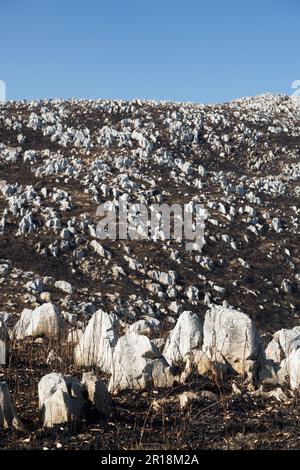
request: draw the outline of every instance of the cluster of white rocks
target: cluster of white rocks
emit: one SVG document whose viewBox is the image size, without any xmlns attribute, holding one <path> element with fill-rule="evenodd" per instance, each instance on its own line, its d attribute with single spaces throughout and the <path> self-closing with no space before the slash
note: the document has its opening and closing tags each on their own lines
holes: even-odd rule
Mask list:
<svg viewBox="0 0 300 470">
<path fill-rule="evenodd" d="M 120 336 L 116 331 L 112 315 L 100 309 L 94 313 L 83 334 L 77 339 L 74 354 L 74 365 L 86 368 L 95 367 L 108 376 L 108 387 L 91 372 L 84 373 L 81 382 L 75 377 L 67 376 L 57 373 L 51 373 L 43 377 L 38 385 L 39 405 L 45 426 L 50 427 L 56 424 L 79 420 L 84 414 L 89 402 L 103 415 L 109 415 L 112 410 L 109 392 L 115 394 L 125 389 L 140 390 L 171 387 L 176 382 L 184 383 L 188 381 L 189 375 L 197 370 L 200 375 L 222 372 L 223 379 L 226 374 L 240 374 L 252 383 L 271 382 L 280 385 L 286 384 L 293 390 L 300 389 L 300 326 L 289 330 L 284 329 L 277 332 L 265 350 L 253 323 L 247 315 L 235 309 L 216 305 L 211 305 L 207 312 L 203 323 L 195 313 L 184 311 L 179 317 L 175 326 L 164 339 L 159 337 L 151 339 L 151 333 L 157 326 L 143 320 L 133 323 L 126 333 Z M 53 304 L 44 304 L 43 308 L 23 313 L 12 334 L 14 340 L 24 339 L 29 336 L 58 336 L 60 312 Z M 17 419 L 6 386 L 2 384 L 3 405 L 0 409 L 0 423 L 5 426 Z M 183 395 L 181 406 L 186 407 L 186 401 L 194 400 L 195 396 Z M 182 371 L 181 375 L 174 375 L 173 366 L 181 366 Z M 4 352 L 7 337 L 3 336 Z"/>
<path fill-rule="evenodd" d="M 72 100 L 53 100 L 7 103 L 0 108 L 0 281 L 3 303 L 0 314 L 0 365 L 7 365 L 15 344 L 28 338 L 66 341 L 74 350 L 74 366 L 89 369 L 97 368 L 107 377 L 106 385 L 94 376 L 85 376 L 80 380 L 67 375 L 49 374 L 39 384 L 40 409 L 46 426 L 79 419 L 91 403 L 104 415 L 110 407 L 106 387 L 112 395 L 127 389 L 141 390 L 164 387 L 188 380 L 190 373 L 237 373 L 259 383 L 267 381 L 280 386 L 286 383 L 293 391 L 300 387 L 300 360 L 298 332 L 300 302 L 298 262 L 300 251 L 297 242 L 300 226 L 299 110 L 293 100 L 286 96 L 263 95 L 226 104 L 210 106 L 152 101 Z M 120 201 L 130 204 L 187 204 L 190 210 L 197 203 L 204 205 L 205 221 L 204 245 L 201 252 L 188 251 L 180 240 L 165 240 L 159 226 L 152 240 L 101 240 L 97 238 L 97 206 L 107 201 L 117 209 Z M 12 423 L 15 413 L 11 407 L 7 388 L 3 387 L 3 400 L 2 423 Z M 279 330 L 265 351 L 254 324 L 263 332 Z M 140 235 L 144 235 L 149 226 L 143 224 L 137 228 Z M 196 396 L 187 395 L 182 398 L 182 407 Z M 51 349 L 47 362 L 52 365 L 56 355 Z M 130 222 L 136 222 L 136 216 L 131 214 Z"/>
</svg>

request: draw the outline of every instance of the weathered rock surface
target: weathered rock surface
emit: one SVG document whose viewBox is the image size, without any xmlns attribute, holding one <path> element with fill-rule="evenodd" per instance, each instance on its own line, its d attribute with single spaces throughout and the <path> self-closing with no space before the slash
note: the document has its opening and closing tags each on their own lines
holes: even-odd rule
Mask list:
<svg viewBox="0 0 300 470">
<path fill-rule="evenodd" d="M 60 309 L 58 306 L 51 303 L 45 303 L 34 310 L 24 309 L 19 320 L 15 326 L 13 334 L 14 339 L 21 340 L 27 337 L 32 337 L 45 336 L 51 338 L 56 338 L 59 334 L 61 326 L 61 316 Z"/>
<path fill-rule="evenodd" d="M 52 427 L 57 424 L 65 423 L 79 420 L 82 415 L 85 403 L 82 387 L 78 379 L 68 376 L 64 376 L 59 373 L 50 373 L 41 379 L 38 385 L 39 405 L 43 418 L 43 423 L 45 427 Z"/>
<path fill-rule="evenodd" d="M 267 359 L 272 360 L 276 363 L 280 363 L 284 359 L 294 350 L 300 348 L 300 327 L 295 327 L 292 329 L 283 329 L 278 331 L 273 335 L 273 339 L 271 341 L 268 345 L 265 352 Z"/>
<path fill-rule="evenodd" d="M 66 293 L 71 294 L 73 293 L 73 289 L 72 285 L 69 282 L 61 280 L 54 283 L 56 288 L 61 290 Z"/>
<path fill-rule="evenodd" d="M 8 360 L 9 348 L 10 341 L 9 340 L 9 335 L 5 324 L 1 317 L 0 318 L 0 366 L 6 364 Z"/>
<path fill-rule="evenodd" d="M 299 386 L 299 325 L 300 288 L 299 259 L 300 135 L 299 110 L 289 96 L 264 95 L 219 105 L 208 105 L 153 101 L 59 100 L 8 102 L 0 106 L 0 265 L 1 309 L 11 314 L 6 327 L 0 326 L 0 362 L 5 362 L 8 350 L 6 330 L 16 339 L 34 337 L 30 353 L 38 374 L 46 364 L 60 371 L 73 373 L 75 365 L 101 370 L 114 393 L 127 388 L 143 389 L 171 385 L 174 379 L 169 366 L 189 388 L 189 374 L 196 372 L 214 381 L 233 371 L 253 377 L 259 368 L 259 380 L 271 384 L 280 384 L 297 390 Z M 170 241 L 157 225 L 152 240 L 98 239 L 98 206 L 105 201 L 118 210 L 121 202 L 146 205 L 179 203 L 190 208 L 201 203 L 206 213 L 203 251 L 190 251 L 175 236 Z M 18 383 L 22 400 L 18 401 L 18 409 L 27 409 L 33 402 L 32 395 L 20 389 L 27 382 L 32 371 L 28 363 L 29 341 L 19 345 L 12 341 L 13 353 L 11 367 L 3 367 L 1 372 L 12 388 Z M 64 376 L 65 386 L 58 386 L 46 400 L 46 421 L 52 426 L 52 408 L 57 421 L 72 421 L 81 415 L 81 400 L 77 401 Z M 92 376 L 86 378 L 81 386 L 89 400 L 103 414 L 109 414 L 102 382 Z M 254 323 L 264 335 L 278 330 L 263 356 Z M 150 227 L 143 222 L 138 225 L 138 234 L 144 236 Z M 62 308 L 62 320 L 51 303 L 51 298 Z M 199 391 L 196 396 L 186 396 L 190 403 L 199 402 Z M 229 303 L 242 309 L 247 315 L 228 307 Z M 211 307 L 202 326 L 207 307 L 216 304 L 224 307 Z M 139 216 L 131 212 L 130 221 L 134 224 Z M 47 302 L 43 307 L 35 308 L 41 302 Z M 186 311 L 195 311 L 199 319 Z M 53 346 L 58 337 L 58 347 Z"/>
<path fill-rule="evenodd" d="M 287 385 L 293 390 L 300 388 L 300 372 L 298 364 L 300 347 L 300 327 L 297 326 L 291 329 L 282 329 L 276 332 L 273 336 L 273 338 L 266 348 L 265 353 L 266 359 L 260 372 L 260 380 L 263 382 L 269 382 L 274 384 Z"/>
<path fill-rule="evenodd" d="M 113 362 L 113 349 L 117 341 L 117 335 L 115 331 L 110 317 L 107 312 L 100 309 L 94 313 L 76 347 L 74 353 L 75 363 L 80 366 L 96 366 L 106 373 L 111 373 Z"/>
<path fill-rule="evenodd" d="M 134 333 L 128 333 L 119 339 L 113 354 L 113 361 L 112 374 L 109 385 L 109 390 L 115 393 L 124 389 L 131 389 L 144 390 L 150 387 L 164 387 L 171 386 L 174 380 L 170 370 L 170 366 L 164 358 L 161 353 L 151 342 L 146 336 L 141 335 Z"/>
<path fill-rule="evenodd" d="M 282 361 L 280 365 L 280 368 L 278 372 L 279 382 L 286 382 L 288 386 L 290 386 L 291 390 L 296 390 L 300 388 L 300 348 L 296 349 L 292 349 L 287 358 Z"/>
<path fill-rule="evenodd" d="M 231 367 L 235 371 L 240 374 L 249 374 L 253 368 L 261 362 L 262 358 L 262 348 L 259 336 L 253 323 L 249 317 L 243 313 L 239 311 L 218 306 L 212 306 L 205 315 L 204 328 L 204 332 L 203 351 L 208 358 L 213 361 L 219 362 L 218 355 L 220 355 Z"/>
<path fill-rule="evenodd" d="M 179 317 L 175 327 L 170 333 L 164 348 L 163 353 L 164 356 L 171 365 L 182 362 L 186 354 L 192 350 L 201 348 L 203 340 L 203 326 L 202 322 L 197 315 L 188 311 L 184 311 Z"/>
</svg>

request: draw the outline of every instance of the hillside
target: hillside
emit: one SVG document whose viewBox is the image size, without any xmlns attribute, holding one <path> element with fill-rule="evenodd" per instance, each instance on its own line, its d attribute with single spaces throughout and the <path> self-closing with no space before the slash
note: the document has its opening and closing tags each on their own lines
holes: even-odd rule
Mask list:
<svg viewBox="0 0 300 470">
<path fill-rule="evenodd" d="M 74 350 L 95 312 L 103 311 L 115 332 L 117 342 L 129 330 L 149 340 L 162 353 L 167 339 L 183 311 L 195 314 L 190 321 L 203 323 L 209 308 L 241 312 L 249 317 L 264 350 L 277 330 L 300 327 L 300 206 L 300 112 L 296 102 L 287 96 L 263 95 L 218 105 L 150 101 L 58 100 L 10 102 L 0 105 L 0 318 L 10 336 L 9 358 L 0 370 L 2 380 L 7 382 L 14 404 L 28 431 L 0 431 L 0 447 L 17 448 L 55 447 L 57 442 L 65 448 L 157 448 L 244 448 L 299 448 L 297 387 L 280 384 L 285 398 L 282 402 L 266 395 L 275 384 L 268 384 L 265 393 L 259 394 L 260 380 L 251 376 L 252 383 L 235 374 L 213 380 L 209 374 L 193 374 L 183 381 L 184 360 L 168 360 L 172 368 L 172 385 L 164 387 L 124 387 L 114 396 L 109 420 L 90 409 L 82 422 L 43 431 L 38 407 L 38 381 L 52 371 L 79 377 L 83 371 L 93 370 L 108 385 L 110 370 L 103 358 L 89 363 L 74 363 Z M 206 212 L 204 243 L 201 251 L 187 251 L 184 240 L 97 240 L 97 208 L 103 203 L 121 201 L 148 206 L 155 204 L 201 204 Z M 34 311 L 45 304 L 53 306 L 61 317 L 58 334 L 28 333 L 30 313 L 19 327 L 23 309 Z M 196 408 L 183 411 L 176 400 L 179 393 L 200 391 L 211 392 L 197 400 Z M 242 436 L 243 432 L 249 435 L 247 445 Z M 17 321 L 20 333 L 14 338 Z"/>
</svg>

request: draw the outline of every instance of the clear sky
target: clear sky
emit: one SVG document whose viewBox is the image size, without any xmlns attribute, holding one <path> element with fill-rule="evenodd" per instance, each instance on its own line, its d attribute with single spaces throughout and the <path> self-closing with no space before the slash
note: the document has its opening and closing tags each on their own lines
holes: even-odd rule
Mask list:
<svg viewBox="0 0 300 470">
<path fill-rule="evenodd" d="M 6 82 L 8 99 L 61 97 L 96 98 L 134 98 L 205 102 L 221 102 L 244 96 L 249 96 L 269 92 L 291 94 L 291 82 L 300 78 L 300 59 L 299 55 L 300 35 L 300 0 L 100 0 L 0 0 L 0 79 Z"/>
</svg>

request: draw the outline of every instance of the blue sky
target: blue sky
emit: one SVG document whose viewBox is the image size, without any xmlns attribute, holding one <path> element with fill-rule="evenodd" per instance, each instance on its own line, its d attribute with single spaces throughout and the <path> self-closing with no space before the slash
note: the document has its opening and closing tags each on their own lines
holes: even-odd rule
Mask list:
<svg viewBox="0 0 300 470">
<path fill-rule="evenodd" d="M 27 99 L 53 97 L 148 99 L 163 99 L 181 101 L 210 102 L 224 102 L 238 97 L 270 92 L 291 94 L 291 82 L 300 78 L 299 58 L 300 28 L 300 2 L 296 0 L 146 0 L 0 0 L 0 80 L 5 80 L 7 87 L 7 99 Z"/>
</svg>

